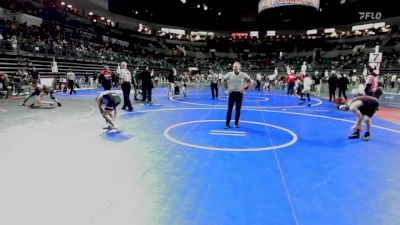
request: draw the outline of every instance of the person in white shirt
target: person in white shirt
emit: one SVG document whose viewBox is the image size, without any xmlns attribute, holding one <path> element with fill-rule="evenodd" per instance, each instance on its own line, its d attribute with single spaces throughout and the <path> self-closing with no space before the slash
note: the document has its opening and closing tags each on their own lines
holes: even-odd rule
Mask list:
<svg viewBox="0 0 400 225">
<path fill-rule="evenodd" d="M 72 93 L 76 94 L 76 91 L 74 90 L 75 82 L 75 78 L 76 80 L 75 74 L 71 71 L 73 70 L 69 69 L 66 75 L 66 78 L 68 82 L 68 87 L 70 90 L 70 95 L 72 95 Z"/>
<path fill-rule="evenodd" d="M 184 98 L 188 98 L 188 85 L 190 81 L 190 78 L 187 72 L 184 72 L 183 75 L 182 74 L 180 78 L 182 86 L 182 90 L 184 97 Z"/>
<path fill-rule="evenodd" d="M 366 80 L 367 80 L 368 72 L 367 66 L 365 65 L 364 64 L 363 75 L 363 79 Z"/>
<path fill-rule="evenodd" d="M 397 75 L 393 74 L 391 77 L 391 86 L 393 90 L 395 88 L 395 84 L 397 79 Z"/>
<path fill-rule="evenodd" d="M 325 70 L 324 75 L 324 79 L 327 80 L 329 79 L 329 75 L 328 70 Z"/>
<path fill-rule="evenodd" d="M 273 75 L 264 75 L 266 76 L 265 78 L 265 82 L 263 86 L 263 90 L 265 91 L 269 91 L 271 87 L 271 76 L 275 76 Z"/>
<path fill-rule="evenodd" d="M 357 84 L 358 79 L 357 75 L 353 75 L 351 78 L 353 86 L 355 86 L 356 82 Z"/>
<path fill-rule="evenodd" d="M 214 71 L 210 71 L 210 85 L 212 96 L 212 100 L 213 100 L 217 99 L 218 101 L 218 84 L 219 78 L 218 74 L 214 73 L 212 72 Z"/>
<path fill-rule="evenodd" d="M 127 64 L 126 62 L 122 62 L 120 66 L 119 74 L 120 82 L 124 98 L 124 103 L 122 108 L 123 110 L 132 111 L 133 109 L 130 99 L 131 86 L 132 80 L 131 72 L 127 69 Z"/>
<path fill-rule="evenodd" d="M 245 73 L 241 72 L 241 65 L 238 61 L 233 64 L 233 71 L 228 73 L 224 77 L 224 85 L 227 90 L 229 94 L 228 105 L 228 109 L 226 117 L 226 122 L 225 129 L 230 129 L 230 122 L 234 105 L 236 105 L 235 124 L 235 128 L 239 128 L 239 122 L 240 114 L 243 98 L 243 93 L 249 89 L 252 83 L 251 77 Z"/>
<path fill-rule="evenodd" d="M 309 77 L 310 76 L 306 74 L 306 75 L 303 81 L 303 89 L 301 95 L 301 100 L 302 98 L 304 102 L 303 96 L 305 93 L 308 101 L 308 106 L 311 106 L 310 95 L 311 91 L 311 87 L 313 83 L 313 80 Z"/>
<path fill-rule="evenodd" d="M 397 82 L 398 88 L 397 93 L 400 93 L 400 76 L 398 79 L 397 77 Z"/>
<path fill-rule="evenodd" d="M 306 62 L 303 62 L 303 65 L 301 66 L 301 70 L 300 74 L 304 76 L 306 75 L 307 66 Z"/>
</svg>

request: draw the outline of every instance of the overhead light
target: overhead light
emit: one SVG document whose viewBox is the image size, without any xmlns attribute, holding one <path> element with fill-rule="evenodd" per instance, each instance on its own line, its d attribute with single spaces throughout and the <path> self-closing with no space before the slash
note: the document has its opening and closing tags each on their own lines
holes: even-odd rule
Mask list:
<svg viewBox="0 0 400 225">
<path fill-rule="evenodd" d="M 208 10 L 208 6 L 205 4 L 204 3 L 203 8 L 206 12 Z"/>
<path fill-rule="evenodd" d="M 218 12 L 218 15 L 221 16 L 221 12 Z"/>
<path fill-rule="evenodd" d="M 101 20 L 105 20 L 105 18 L 103 17 L 101 17 Z"/>
<path fill-rule="evenodd" d="M 65 2 L 61 2 L 61 5 L 64 6 L 65 6 L 66 3 Z"/>
<path fill-rule="evenodd" d="M 89 12 L 88 14 L 89 16 L 93 16 L 93 12 Z"/>
<path fill-rule="evenodd" d="M 109 19 L 107 19 L 107 23 L 110 23 L 112 21 Z"/>
<path fill-rule="evenodd" d="M 181 0 L 181 1 L 184 5 L 186 2 L 186 0 Z"/>
<path fill-rule="evenodd" d="M 135 11 L 136 16 L 139 12 L 137 11 Z"/>
<path fill-rule="evenodd" d="M 198 4 L 197 7 L 198 8 L 202 7 Z"/>
<path fill-rule="evenodd" d="M 71 9 L 73 7 L 71 6 L 73 5 L 69 4 L 66 6 Z"/>
<path fill-rule="evenodd" d="M 95 19 L 93 19 L 93 22 L 96 23 L 98 21 Z"/>
</svg>

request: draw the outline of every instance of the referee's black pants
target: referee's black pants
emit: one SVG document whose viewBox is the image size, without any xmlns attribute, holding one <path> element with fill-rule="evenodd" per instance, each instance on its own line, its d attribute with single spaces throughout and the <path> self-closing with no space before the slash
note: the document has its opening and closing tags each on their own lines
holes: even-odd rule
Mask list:
<svg viewBox="0 0 400 225">
<path fill-rule="evenodd" d="M 130 82 L 123 82 L 121 85 L 124 98 L 124 104 L 122 108 L 122 109 L 126 109 L 130 111 L 134 109 L 133 108 L 131 104 L 130 98 L 131 86 Z"/>
<path fill-rule="evenodd" d="M 240 114 L 243 98 L 243 93 L 239 92 L 232 92 L 229 94 L 228 107 L 228 111 L 226 117 L 226 125 L 229 126 L 232 114 L 234 104 L 236 106 L 235 121 L 235 125 L 238 125 L 239 123 Z"/>
<path fill-rule="evenodd" d="M 218 83 L 211 83 L 210 87 L 211 87 L 212 97 L 213 101 L 215 99 L 218 99 Z"/>
<path fill-rule="evenodd" d="M 72 95 L 72 93 L 76 94 L 76 91 L 74 89 L 75 83 L 74 85 L 74 80 L 68 80 L 68 87 L 70 90 L 70 95 Z"/>
</svg>

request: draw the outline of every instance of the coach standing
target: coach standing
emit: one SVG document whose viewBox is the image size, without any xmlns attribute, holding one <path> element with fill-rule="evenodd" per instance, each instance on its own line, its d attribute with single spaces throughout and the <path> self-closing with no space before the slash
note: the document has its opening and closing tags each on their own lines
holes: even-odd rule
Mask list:
<svg viewBox="0 0 400 225">
<path fill-rule="evenodd" d="M 132 76 L 131 78 L 131 73 L 128 69 L 127 71 L 127 64 L 126 62 L 122 62 L 120 66 L 120 74 L 119 72 L 120 82 L 124 98 L 124 104 L 122 108 L 124 110 L 132 111 L 133 109 L 130 99 L 131 86 Z"/>
<path fill-rule="evenodd" d="M 142 89 L 142 102 L 145 102 L 147 98 L 150 104 L 152 101 L 152 89 L 154 85 L 154 82 L 152 78 L 151 72 L 148 65 L 147 67 L 146 65 L 144 72 L 143 70 L 139 76 L 140 81 L 141 79 Z"/>
<path fill-rule="evenodd" d="M 241 65 L 238 61 L 233 64 L 233 72 L 230 72 L 224 76 L 224 85 L 227 90 L 229 94 L 228 107 L 228 111 L 226 117 L 226 122 L 225 129 L 230 128 L 230 122 L 232 114 L 233 106 L 236 105 L 235 124 L 235 128 L 239 128 L 239 122 L 240 114 L 243 98 L 243 93 L 248 90 L 252 83 L 252 81 L 249 76 L 245 73 L 241 72 Z"/>
</svg>

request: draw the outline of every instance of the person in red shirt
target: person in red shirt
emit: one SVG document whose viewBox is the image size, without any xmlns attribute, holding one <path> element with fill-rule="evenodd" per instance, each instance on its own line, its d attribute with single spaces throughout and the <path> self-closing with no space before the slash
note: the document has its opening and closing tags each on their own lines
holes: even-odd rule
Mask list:
<svg viewBox="0 0 400 225">
<path fill-rule="evenodd" d="M 294 95 L 294 88 L 296 79 L 296 75 L 293 69 L 287 76 L 287 82 L 288 86 L 287 93 L 289 95 Z"/>
<path fill-rule="evenodd" d="M 104 89 L 104 91 L 109 90 L 111 90 L 112 84 L 112 72 L 109 68 L 108 66 L 104 66 L 104 68 L 99 74 L 99 80 L 101 83 Z"/>
</svg>

